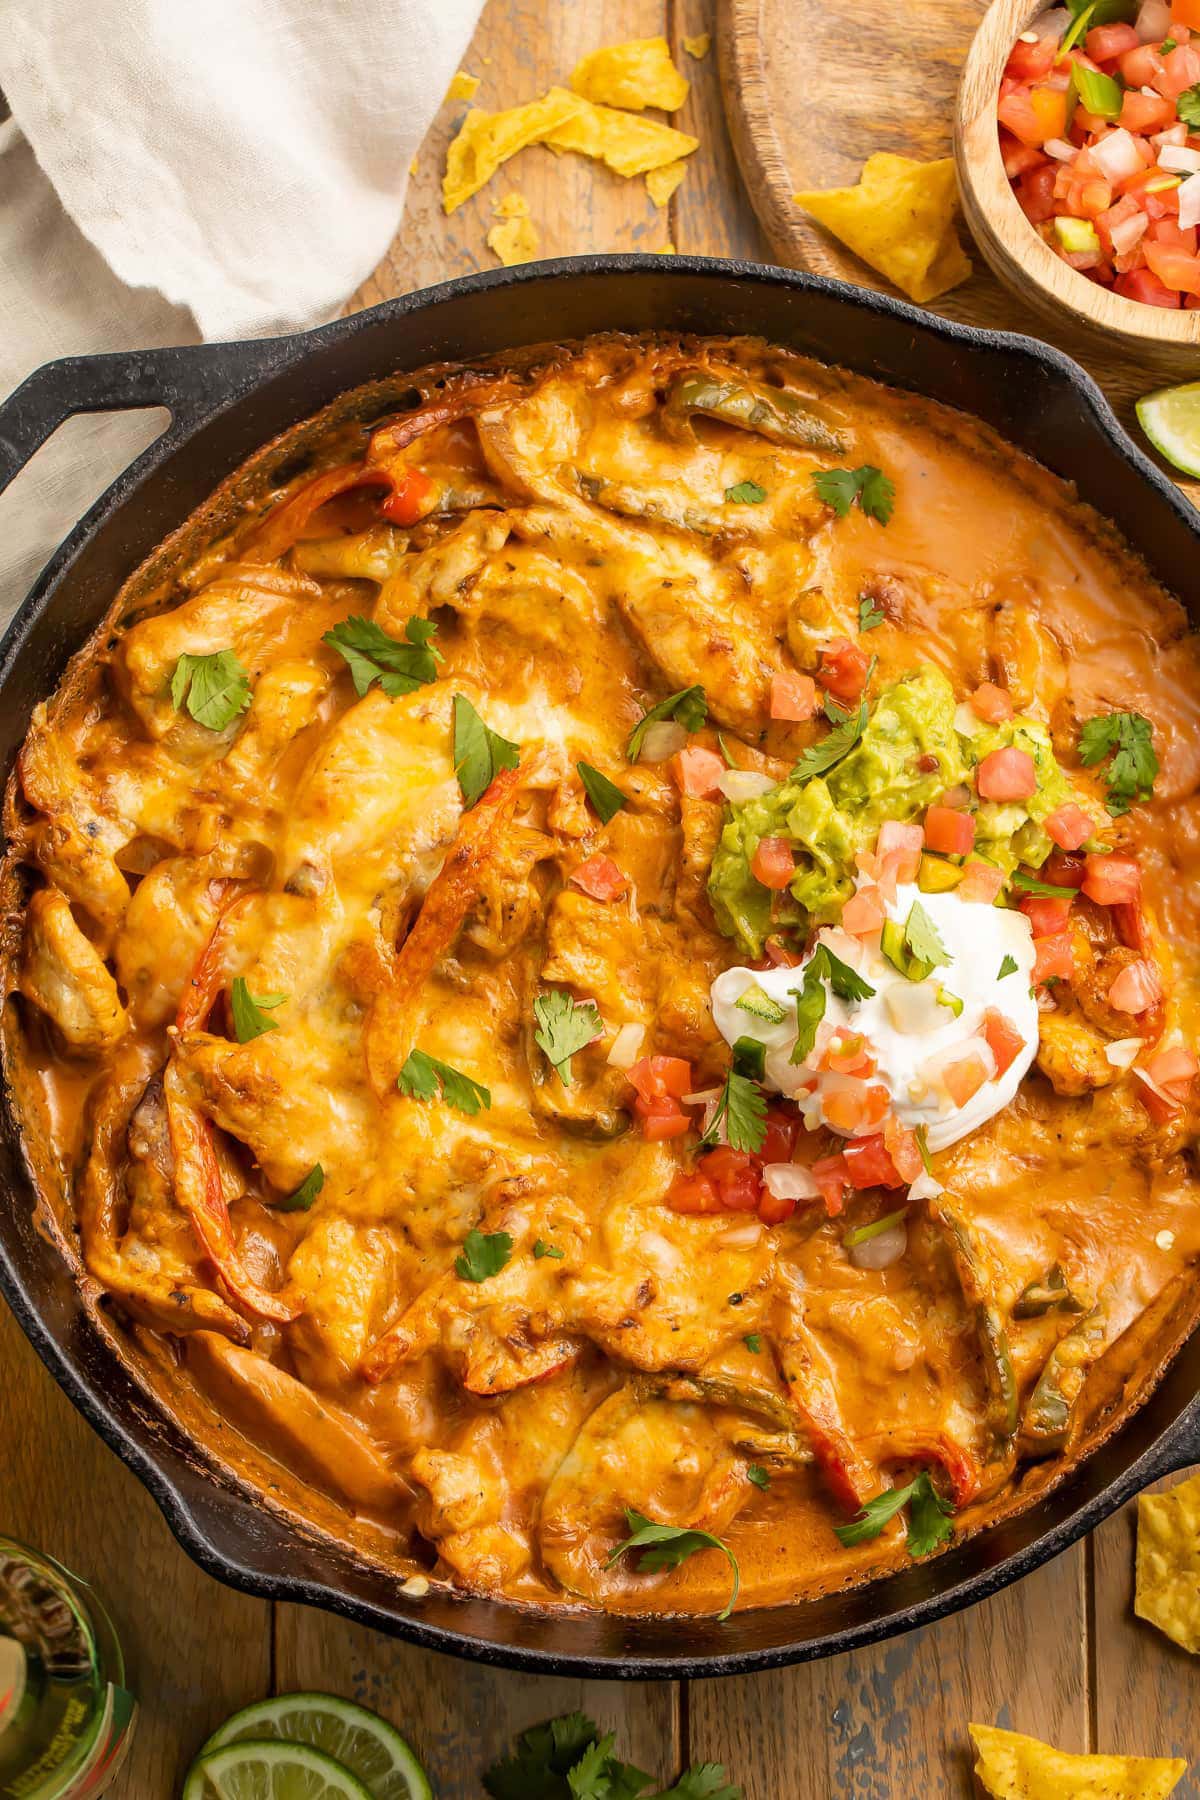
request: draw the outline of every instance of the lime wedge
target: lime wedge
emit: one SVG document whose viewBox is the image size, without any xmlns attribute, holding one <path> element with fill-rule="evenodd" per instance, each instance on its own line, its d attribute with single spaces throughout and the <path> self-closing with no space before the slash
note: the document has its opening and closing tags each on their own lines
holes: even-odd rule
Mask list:
<svg viewBox="0 0 1200 1800">
<path fill-rule="evenodd" d="M 335 1759 L 307 1745 L 276 1740 L 246 1740 L 203 1753 L 189 1770 L 184 1789 L 184 1800 L 300 1800 L 373 1800 L 369 1789 Z"/>
<path fill-rule="evenodd" d="M 1200 380 L 1157 391 L 1137 401 L 1136 410 L 1141 427 L 1152 444 L 1174 467 L 1187 474 L 1200 477 Z"/>
<path fill-rule="evenodd" d="M 271 1697 L 250 1705 L 231 1716 L 204 1744 L 198 1763 L 219 1748 L 246 1740 L 281 1740 L 313 1747 L 342 1764 L 367 1789 L 372 1800 L 433 1800 L 427 1775 L 403 1737 L 379 1715 L 340 1697 L 318 1692 L 302 1692 Z M 194 1790 L 189 1782 L 183 1800 L 207 1800 L 203 1777 Z"/>
</svg>

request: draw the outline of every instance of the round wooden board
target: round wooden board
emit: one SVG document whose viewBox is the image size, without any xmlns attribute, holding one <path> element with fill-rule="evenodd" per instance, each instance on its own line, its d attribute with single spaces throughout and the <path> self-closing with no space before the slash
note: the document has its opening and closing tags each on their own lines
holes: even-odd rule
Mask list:
<svg viewBox="0 0 1200 1800">
<path fill-rule="evenodd" d="M 981 0 L 797 0 L 718 0 L 718 44 L 723 92 L 730 131 L 746 188 L 779 262 L 892 294 L 891 286 L 814 222 L 791 198 L 797 190 L 853 185 L 868 155 L 883 149 L 924 160 L 951 155 L 955 97 L 963 58 L 987 5 Z M 1133 401 L 1165 380 L 1162 374 L 1113 349 L 1067 319 L 1049 319 L 1000 284 L 975 252 L 975 275 L 927 309 L 950 319 L 1037 335 L 1078 359 L 1099 382 L 1135 440 L 1148 449 L 1133 416 Z M 1200 506 L 1200 483 L 1180 480 L 1179 486 Z"/>
</svg>

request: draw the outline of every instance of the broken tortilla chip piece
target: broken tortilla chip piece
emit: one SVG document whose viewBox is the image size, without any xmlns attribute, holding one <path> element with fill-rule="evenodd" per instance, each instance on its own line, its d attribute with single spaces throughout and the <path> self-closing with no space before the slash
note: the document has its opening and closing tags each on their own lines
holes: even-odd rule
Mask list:
<svg viewBox="0 0 1200 1800">
<path fill-rule="evenodd" d="M 997 1800 L 1166 1800 L 1188 1767 L 1183 1759 L 1066 1753 L 1038 1740 L 1014 1732 L 971 1723 L 969 1729 L 979 1756 L 974 1769 L 986 1792 Z"/>
<path fill-rule="evenodd" d="M 703 60 L 708 54 L 711 44 L 711 33 L 705 32 L 694 36 L 684 36 L 683 41 L 684 49 L 694 60 Z"/>
<path fill-rule="evenodd" d="M 506 267 L 535 260 L 539 250 L 539 237 L 530 217 L 529 203 L 522 194 L 511 192 L 500 199 L 495 208 L 495 215 L 500 222 L 494 225 L 486 236 L 488 245 Z"/>
<path fill-rule="evenodd" d="M 954 225 L 957 197 L 953 158 L 924 163 L 889 153 L 878 153 L 868 158 L 857 187 L 797 193 L 793 198 L 833 234 L 916 303 L 926 303 L 969 277 L 973 267 L 959 244 Z"/>
<path fill-rule="evenodd" d="M 503 162 L 530 144 L 543 141 L 577 109 L 587 104 L 563 89 L 554 89 L 536 101 L 500 112 L 471 108 L 449 147 L 443 184 L 443 209 L 449 215 L 486 184 Z"/>
<path fill-rule="evenodd" d="M 688 95 L 689 83 L 674 65 L 666 38 L 659 36 L 629 41 L 590 52 L 579 61 L 570 77 L 570 86 L 579 95 L 595 103 L 638 111 L 648 106 L 672 112 L 683 105 Z"/>
<path fill-rule="evenodd" d="M 1136 1561 L 1135 1612 L 1193 1655 L 1200 1652 L 1200 1473 L 1164 1493 L 1139 1496 Z"/>
<path fill-rule="evenodd" d="M 447 101 L 460 100 L 472 100 L 480 85 L 480 79 L 461 69 L 452 78 L 445 97 Z"/>
<path fill-rule="evenodd" d="M 656 207 L 665 207 L 684 178 L 687 166 L 685 160 L 679 160 L 649 171 L 645 178 L 648 195 Z"/>
<path fill-rule="evenodd" d="M 645 173 L 688 156 L 698 147 L 699 140 L 672 127 L 586 100 L 560 89 L 551 89 L 546 99 L 561 95 L 573 102 L 576 109 L 545 134 L 544 141 L 554 150 L 573 151 L 601 160 L 618 175 L 629 177 Z"/>
</svg>

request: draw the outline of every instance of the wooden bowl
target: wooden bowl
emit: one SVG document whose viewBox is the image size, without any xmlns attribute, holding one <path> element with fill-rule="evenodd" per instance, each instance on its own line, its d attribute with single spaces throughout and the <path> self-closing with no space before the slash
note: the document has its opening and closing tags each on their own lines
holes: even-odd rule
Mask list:
<svg viewBox="0 0 1200 1800">
<path fill-rule="evenodd" d="M 1047 0 L 993 0 L 973 39 L 963 69 L 957 100 L 954 148 L 964 214 L 976 243 L 995 274 L 1024 300 L 1052 318 L 1067 314 L 1077 324 L 1150 367 L 1174 374 L 1200 374 L 1200 310 L 1167 310 L 1130 300 L 1096 284 L 1062 260 L 1042 240 L 1024 216 L 1005 172 L 999 144 L 996 110 L 1001 75 L 1014 41 L 1047 6 Z"/>
</svg>

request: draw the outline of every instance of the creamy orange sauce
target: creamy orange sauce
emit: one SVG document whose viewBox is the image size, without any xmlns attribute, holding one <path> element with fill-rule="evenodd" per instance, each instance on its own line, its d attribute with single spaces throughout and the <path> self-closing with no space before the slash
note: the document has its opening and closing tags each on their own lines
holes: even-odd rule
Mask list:
<svg viewBox="0 0 1200 1800">
<path fill-rule="evenodd" d="M 648 707 L 693 682 L 706 689 L 709 723 L 691 741 L 779 779 L 828 726 L 769 719 L 771 675 L 818 668 L 822 644 L 857 634 L 860 596 L 881 608 L 872 692 L 924 661 L 945 671 L 961 697 L 990 680 L 1050 726 L 1058 757 L 1085 796 L 1105 792 L 1077 755 L 1080 721 L 1114 709 L 1150 718 L 1162 767 L 1154 794 L 1111 833 L 1143 861 L 1147 926 L 1168 992 L 1159 1031 L 1195 1040 L 1200 846 L 1200 670 L 1182 608 L 1062 485 L 964 416 L 759 346 L 609 342 L 563 353 L 535 375 L 432 390 L 426 427 L 331 446 L 329 463 L 380 475 L 306 513 L 306 474 L 204 556 L 151 615 L 101 630 L 32 724 L 11 801 L 12 858 L 31 890 L 7 1020 L 27 1115 L 64 1173 L 88 1271 L 127 1321 L 181 1349 L 177 1376 L 294 1475 L 454 1583 L 540 1603 L 708 1611 L 725 1600 L 729 1568 L 713 1553 L 660 1576 L 609 1559 L 627 1511 L 719 1534 L 741 1561 L 743 1606 L 813 1593 L 903 1559 L 901 1529 L 848 1551 L 818 1438 L 833 1420 L 873 1493 L 925 1466 L 965 1470 L 960 1498 L 1003 1509 L 1029 1456 L 1074 1454 L 1084 1403 L 1053 1447 L 1022 1430 L 998 1445 L 986 1332 L 943 1220 L 914 1204 L 906 1256 L 883 1271 L 855 1267 L 842 1238 L 897 1203 L 872 1190 L 831 1220 L 819 1203 L 770 1228 L 739 1214 L 684 1216 L 667 1201 L 697 1139 L 644 1140 L 626 1074 L 607 1059 L 622 1026 L 641 1027 L 643 1052 L 686 1058 L 699 1090 L 722 1081 L 729 1059 L 707 1006 L 710 980 L 741 957 L 717 931 L 704 888 L 721 805 L 681 795 L 668 765 L 627 761 L 628 734 Z M 972 1234 L 1023 1408 L 1078 1311 L 1017 1317 L 1021 1292 L 1057 1263 L 1084 1309 L 1103 1303 L 1103 1341 L 1079 1368 L 1084 1386 L 1149 1306 L 1189 1289 L 1200 1247 L 1191 1108 L 1156 1126 L 1125 1071 L 1080 1086 L 1078 1057 L 1121 1035 L 1087 977 L 1047 999 L 1041 1052 L 1014 1105 L 937 1160 L 937 1174 Z M 828 454 L 704 417 L 670 429 L 662 394 L 695 368 L 791 392 L 843 446 Z M 436 623 L 437 677 L 399 695 L 356 687 L 326 633 L 354 614 L 402 641 L 410 618 Z M 249 707 L 214 730 L 171 701 L 178 660 L 228 650 L 248 673 Z M 518 770 L 467 811 L 452 750 L 455 695 L 521 751 Z M 562 1083 L 534 1039 L 533 1000 L 552 988 L 595 1003 L 603 1027 Z M 814 470 L 870 463 L 896 483 L 892 522 L 834 516 L 813 491 Z M 473 1113 L 398 1091 L 397 1076 L 415 1046 L 488 1088 L 491 1106 Z M 511 1238 L 505 1266 L 477 1283 L 457 1269 L 470 1231 Z M 238 976 L 253 997 L 282 995 L 263 1035 L 237 1042 L 230 993 Z M 575 772 L 581 758 L 617 782 L 629 804 L 602 826 Z M 595 854 L 617 863 L 630 892 L 598 901 L 569 880 Z M 1115 941 L 1101 910 L 1081 903 L 1096 965 Z M 305 1211 L 286 1207 L 318 1165 L 324 1182 Z M 725 501 L 742 481 L 766 490 L 760 505 Z M 380 511 L 418 471 L 417 503 Z"/>
</svg>

